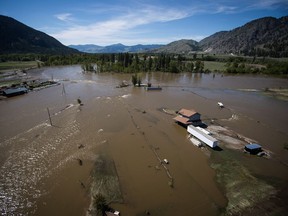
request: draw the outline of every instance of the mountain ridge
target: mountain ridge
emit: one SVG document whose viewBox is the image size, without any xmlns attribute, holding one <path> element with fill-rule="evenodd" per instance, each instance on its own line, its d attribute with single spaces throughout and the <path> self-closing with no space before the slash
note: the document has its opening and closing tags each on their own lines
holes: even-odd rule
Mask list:
<svg viewBox="0 0 288 216">
<path fill-rule="evenodd" d="M 252 55 L 269 55 L 273 57 L 283 57 L 288 56 L 288 16 L 285 16 L 278 19 L 273 17 L 265 17 L 250 21 L 242 26 L 236 28 L 229 31 L 216 32 L 216 33 L 210 36 L 205 38 L 199 42 L 199 45 L 203 51 L 217 54 L 222 53 L 226 54 L 231 53 L 237 54 Z"/>
<path fill-rule="evenodd" d="M 75 45 L 71 45 L 67 46 L 78 50 L 82 52 L 91 53 L 109 53 L 113 52 L 117 53 L 122 52 L 146 52 L 155 49 L 165 45 L 156 44 L 152 44 L 146 45 L 140 44 L 128 46 L 121 43 L 116 43 L 118 44 L 114 44 L 106 46 L 101 46 L 93 44 Z"/>
<path fill-rule="evenodd" d="M 66 54 L 79 53 L 79 51 L 71 48 L 67 47 L 54 38 L 45 33 L 34 29 L 18 21 L 13 18 L 6 16 L 0 15 L 0 54 L 19 53 L 34 53 L 57 54 Z"/>
<path fill-rule="evenodd" d="M 154 48 L 148 45 L 142 45 L 146 48 L 138 49 L 133 48 L 140 45 L 128 46 L 121 44 L 122 49 L 115 49 L 120 44 L 106 46 L 101 48 L 97 47 L 96 53 L 123 52 L 141 52 L 164 53 L 187 54 L 198 52 L 203 52 L 209 54 L 234 54 L 255 56 L 288 57 L 288 15 L 280 18 L 270 17 L 264 17 L 250 21 L 241 26 L 228 31 L 219 31 L 205 38 L 198 42 L 192 39 L 183 39 L 172 42 L 166 45 L 159 45 L 159 47 Z M 85 50 L 78 50 L 85 52 Z M 74 46 L 73 48 L 78 48 Z"/>
<path fill-rule="evenodd" d="M 253 20 L 241 26 L 228 31 L 220 31 L 205 38 L 198 42 L 191 39 L 183 39 L 172 42 L 166 45 L 155 44 L 145 45 L 139 44 L 131 46 L 127 46 L 120 43 L 107 46 L 100 46 L 92 44 L 80 45 L 73 45 L 65 46 L 57 40 L 47 34 L 32 28 L 10 17 L 0 15 L 0 54 L 19 53 L 33 53 L 56 54 L 69 54 L 82 52 L 91 53 L 104 53 L 137 52 L 187 54 L 198 52 L 210 54 L 230 54 L 255 56 L 288 57 L 288 15 L 280 18 L 270 17 L 265 17 Z"/>
</svg>

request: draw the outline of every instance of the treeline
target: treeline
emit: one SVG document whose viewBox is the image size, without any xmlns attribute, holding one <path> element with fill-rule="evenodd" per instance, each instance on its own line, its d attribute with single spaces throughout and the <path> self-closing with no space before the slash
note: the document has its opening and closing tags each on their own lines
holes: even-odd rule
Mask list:
<svg viewBox="0 0 288 216">
<path fill-rule="evenodd" d="M 288 73 L 288 61 L 283 61 L 272 59 L 266 59 L 265 57 L 259 58 L 258 59 L 255 57 L 251 58 L 237 57 L 231 57 L 227 59 L 226 68 L 226 72 L 229 73 L 237 74 L 242 73 L 251 73 L 272 74 L 287 75 Z"/>
<path fill-rule="evenodd" d="M 143 72 L 156 71 L 176 73 L 183 72 L 204 72 L 204 62 L 199 60 L 192 61 L 188 59 L 181 55 L 163 54 L 148 54 L 126 53 L 119 53 L 117 54 L 100 54 L 96 55 L 97 57 L 96 61 L 97 67 L 97 72 L 121 72 L 128 73 Z"/>
<path fill-rule="evenodd" d="M 105 72 L 126 73 L 149 72 L 151 71 L 156 72 L 158 71 L 175 73 L 186 72 L 198 73 L 207 72 L 213 72 L 218 71 L 210 68 L 211 71 L 205 68 L 205 62 L 218 62 L 225 63 L 225 68 L 221 72 L 234 73 L 252 73 L 275 74 L 288 74 L 288 60 L 284 61 L 283 59 L 274 59 L 266 57 L 223 56 L 219 55 L 199 54 L 186 55 L 174 54 L 154 54 L 122 53 L 100 54 L 88 54 L 80 53 L 82 54 L 60 55 L 26 54 L 18 54 L 0 55 L 0 62 L 15 61 L 40 61 L 41 65 L 48 66 L 69 65 L 73 65 L 77 64 L 81 65 L 83 71 Z"/>
<path fill-rule="evenodd" d="M 267 44 L 262 47 L 264 48 L 252 48 L 244 50 L 241 53 L 246 56 L 259 56 L 264 57 L 281 58 L 288 57 L 288 51 L 287 49 L 288 43 L 282 41 L 282 43 L 279 43 L 275 42 L 271 44 Z"/>
<path fill-rule="evenodd" d="M 82 54 L 60 55 L 44 55 L 30 54 L 24 55 L 20 54 L 6 55 L 0 55 L 0 62 L 11 61 L 33 61 L 37 60 L 43 62 L 43 65 L 47 66 L 70 65 L 77 64 L 81 64 L 83 71 L 110 72 L 119 72 L 130 73 L 141 72 L 158 71 L 175 73 L 184 72 L 204 72 L 204 61 L 197 59 L 190 60 L 185 57 L 181 55 L 165 54 L 148 54 L 126 53 L 118 53 L 116 54 L 113 53 L 109 54 Z"/>
</svg>

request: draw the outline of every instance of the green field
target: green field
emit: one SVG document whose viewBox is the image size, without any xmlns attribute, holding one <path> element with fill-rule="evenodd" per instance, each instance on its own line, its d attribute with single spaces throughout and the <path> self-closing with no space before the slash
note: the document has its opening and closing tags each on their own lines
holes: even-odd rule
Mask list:
<svg viewBox="0 0 288 216">
<path fill-rule="evenodd" d="M 204 70 L 208 70 L 207 69 L 213 72 L 216 71 L 224 72 L 226 69 L 225 62 L 209 61 L 204 61 Z"/>
<path fill-rule="evenodd" d="M 0 62 L 0 72 L 3 71 L 1 72 L 5 71 L 10 70 L 25 69 L 35 67 L 37 67 L 37 61 L 11 61 L 9 62 Z"/>
</svg>

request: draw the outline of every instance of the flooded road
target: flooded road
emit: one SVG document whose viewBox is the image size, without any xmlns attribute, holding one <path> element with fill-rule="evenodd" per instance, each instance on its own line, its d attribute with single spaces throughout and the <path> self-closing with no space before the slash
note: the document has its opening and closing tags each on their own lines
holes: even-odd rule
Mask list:
<svg viewBox="0 0 288 216">
<path fill-rule="evenodd" d="M 163 112 L 163 108 L 174 110 L 184 108 L 197 110 L 201 115 L 203 121 L 210 125 L 212 120 L 258 142 L 273 153 L 271 160 L 243 157 L 241 153 L 235 157 L 257 175 L 283 182 L 288 181 L 288 151 L 283 148 L 288 139 L 288 102 L 264 95 L 262 90 L 266 88 L 288 88 L 288 79 L 254 76 L 226 76 L 207 74 L 176 74 L 158 73 L 142 74 L 142 83 L 149 81 L 155 85 L 162 85 L 162 91 L 146 91 L 142 88 L 114 88 L 124 80 L 131 82 L 131 74 L 83 74 L 79 66 L 45 68 L 28 71 L 29 75 L 42 79 L 52 79 L 60 81 L 61 85 L 56 86 L 0 101 L 0 206 L 2 215 L 85 215 L 90 205 L 91 186 L 93 182 L 91 174 L 98 157 L 108 157 L 114 162 L 122 194 L 122 201 L 117 203 L 110 199 L 112 206 L 124 215 L 143 215 L 147 210 L 153 215 L 218 215 L 227 204 L 227 198 L 216 180 L 216 171 L 210 167 L 210 155 L 222 154 L 208 149 L 204 151 L 192 145 L 187 138 L 186 130 L 173 122 L 172 116 Z M 170 184 L 170 178 L 157 159 L 155 152 L 161 159 L 166 158 L 171 162 L 167 167 L 173 179 L 173 189 Z M 225 109 L 219 109 L 217 105 L 218 100 L 224 103 Z M 52 127 L 48 119 L 47 107 L 51 113 Z M 84 105 L 80 107 L 77 101 L 79 97 Z M 238 117 L 231 120 L 232 114 Z M 79 165 L 79 159 L 83 164 Z"/>
</svg>

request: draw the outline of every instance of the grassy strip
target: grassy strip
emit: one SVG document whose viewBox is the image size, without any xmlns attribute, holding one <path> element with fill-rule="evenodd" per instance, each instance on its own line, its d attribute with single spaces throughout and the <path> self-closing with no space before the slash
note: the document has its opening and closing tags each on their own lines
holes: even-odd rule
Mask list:
<svg viewBox="0 0 288 216">
<path fill-rule="evenodd" d="M 23 82 L 22 81 L 18 79 L 14 80 L 4 81 L 0 81 L 0 87 L 6 86 L 19 85 Z"/>
<path fill-rule="evenodd" d="M 228 202 L 225 213 L 225 215 L 240 215 L 244 212 L 249 208 L 252 208 L 259 203 L 263 201 L 276 194 L 276 189 L 272 186 L 261 180 L 255 177 L 251 174 L 247 168 L 240 164 L 240 162 L 226 155 L 223 154 L 219 157 L 223 157 L 216 162 L 211 164 L 211 167 L 216 170 L 216 174 L 217 180 L 224 188 Z"/>
<path fill-rule="evenodd" d="M 225 62 L 209 61 L 204 61 L 204 71 L 207 70 L 214 72 L 215 71 L 222 72 L 226 71 L 226 67 L 227 68 L 225 65 L 227 64 Z"/>
<path fill-rule="evenodd" d="M 94 168 L 91 174 L 93 181 L 92 179 L 91 192 L 91 202 L 90 209 L 95 212 L 95 206 L 93 206 L 94 200 L 94 196 L 95 198 L 97 194 L 102 194 L 105 198 L 107 202 L 108 205 L 113 202 L 117 202 L 119 203 L 123 202 L 123 200 L 118 177 L 115 165 L 113 160 L 109 158 L 105 155 L 99 155 L 95 163 Z"/>
<path fill-rule="evenodd" d="M 281 88 L 277 89 L 276 88 L 272 89 L 271 88 L 267 88 L 262 92 L 266 95 L 272 97 L 274 97 L 280 100 L 288 101 L 288 89 Z"/>
<path fill-rule="evenodd" d="M 38 66 L 37 61 L 13 61 L 9 62 L 0 62 L 0 71 L 6 70 L 21 69 L 36 67 Z"/>
</svg>

